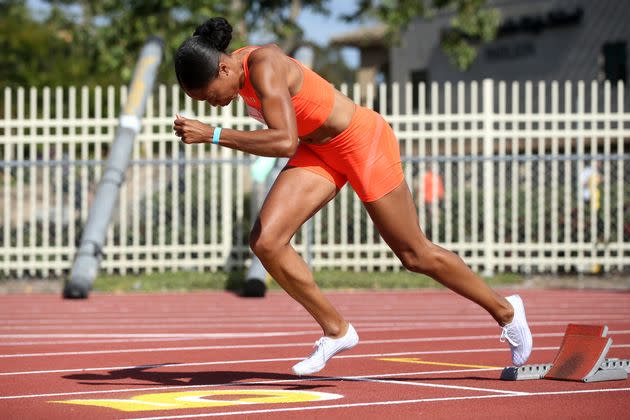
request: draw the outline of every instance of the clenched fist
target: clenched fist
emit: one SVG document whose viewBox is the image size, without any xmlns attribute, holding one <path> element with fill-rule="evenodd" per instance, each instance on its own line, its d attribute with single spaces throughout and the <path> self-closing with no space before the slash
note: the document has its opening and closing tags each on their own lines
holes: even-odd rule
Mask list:
<svg viewBox="0 0 630 420">
<path fill-rule="evenodd" d="M 194 119 L 188 119 L 178 114 L 175 119 L 173 128 L 177 136 L 180 137 L 183 142 L 187 144 L 191 144 L 211 142 L 214 129 L 211 125 L 206 124 Z"/>
</svg>

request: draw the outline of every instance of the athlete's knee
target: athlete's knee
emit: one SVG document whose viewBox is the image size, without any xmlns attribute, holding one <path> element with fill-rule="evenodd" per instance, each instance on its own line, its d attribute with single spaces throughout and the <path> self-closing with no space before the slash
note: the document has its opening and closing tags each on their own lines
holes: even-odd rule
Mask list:
<svg viewBox="0 0 630 420">
<path fill-rule="evenodd" d="M 277 235 L 275 235 L 267 229 L 262 229 L 259 223 L 257 221 L 250 234 L 249 243 L 250 247 L 256 256 L 262 259 L 268 256 L 274 255 L 276 252 L 282 245 L 278 239 Z"/>
<path fill-rule="evenodd" d="M 411 248 L 397 253 L 398 256 L 403 266 L 410 271 L 427 275 L 432 276 L 439 272 L 447 263 L 447 257 L 441 248 L 429 242 L 428 243 Z"/>
</svg>

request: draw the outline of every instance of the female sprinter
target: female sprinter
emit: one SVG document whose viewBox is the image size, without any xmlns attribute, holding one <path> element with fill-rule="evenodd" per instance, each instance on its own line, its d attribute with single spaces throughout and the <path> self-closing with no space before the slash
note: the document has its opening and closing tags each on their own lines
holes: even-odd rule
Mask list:
<svg viewBox="0 0 630 420">
<path fill-rule="evenodd" d="M 532 339 L 521 298 L 517 295 L 505 298 L 497 294 L 475 275 L 457 255 L 430 242 L 421 230 L 413 200 L 403 175 L 398 142 L 391 128 L 378 113 L 357 105 L 312 71 L 286 55 L 275 45 L 245 47 L 230 53 L 225 53 L 231 38 L 232 27 L 221 17 L 206 20 L 177 50 L 175 60 L 175 69 L 179 83 L 187 95 L 196 100 L 208 102 L 211 106 L 227 106 L 240 95 L 246 103 L 249 114 L 266 125 L 267 129 L 244 131 L 215 127 L 177 115 L 173 128 L 184 143 L 213 143 L 261 156 L 290 157 L 288 164 L 277 178 L 262 207 L 250 237 L 250 246 L 274 279 L 316 319 L 325 335 L 317 341 L 314 352 L 305 360 L 292 367 L 298 376 L 319 372 L 334 354 L 356 346 L 359 340 L 357 333 L 319 290 L 307 265 L 290 244 L 290 240 L 301 225 L 334 198 L 347 180 L 352 185 L 382 237 L 408 270 L 428 275 L 455 292 L 480 305 L 502 326 L 501 341 L 507 340 L 511 348 L 513 365 L 523 365 L 531 353 Z"/>
</svg>

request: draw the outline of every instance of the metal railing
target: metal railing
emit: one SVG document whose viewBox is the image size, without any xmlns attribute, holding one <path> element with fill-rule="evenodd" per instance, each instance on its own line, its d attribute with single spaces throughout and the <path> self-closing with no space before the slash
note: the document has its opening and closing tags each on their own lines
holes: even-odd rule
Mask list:
<svg viewBox="0 0 630 420">
<path fill-rule="evenodd" d="M 416 200 L 421 226 L 432 240 L 460 254 L 473 269 L 486 272 L 507 271 L 622 271 L 630 269 L 630 114 L 624 110 L 625 86 L 605 83 L 546 83 L 508 84 L 485 79 L 482 83 L 370 86 L 361 93 L 357 86 L 340 88 L 361 104 L 379 109 L 394 128 L 400 141 L 406 179 Z M 174 114 L 184 110 L 212 124 L 241 129 L 256 129 L 258 123 L 244 114 L 243 103 L 216 110 L 188 100 L 177 86 L 160 86 L 149 100 L 113 224 L 109 227 L 101 268 L 108 272 L 233 269 L 249 264 L 248 235 L 255 214 L 251 204 L 250 155 L 210 145 L 184 146 L 171 132 Z M 117 116 L 127 94 L 126 88 L 74 88 L 64 89 L 5 89 L 0 122 L 0 276 L 60 276 L 69 270 L 118 120 Z M 379 237 L 356 196 L 347 185 L 335 199 L 312 219 L 312 234 L 307 236 L 306 225 L 293 240 L 299 253 L 308 249 L 314 269 L 401 270 L 401 264 Z"/>
</svg>

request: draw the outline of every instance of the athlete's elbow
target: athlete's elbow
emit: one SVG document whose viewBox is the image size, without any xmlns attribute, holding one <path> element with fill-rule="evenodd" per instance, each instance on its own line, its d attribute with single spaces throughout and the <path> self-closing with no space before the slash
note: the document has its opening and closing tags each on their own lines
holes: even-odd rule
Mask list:
<svg viewBox="0 0 630 420">
<path fill-rule="evenodd" d="M 296 152 L 297 151 L 298 143 L 297 139 L 290 139 L 290 138 L 283 144 L 282 153 L 282 157 L 286 157 L 289 158 L 293 156 Z"/>
</svg>

